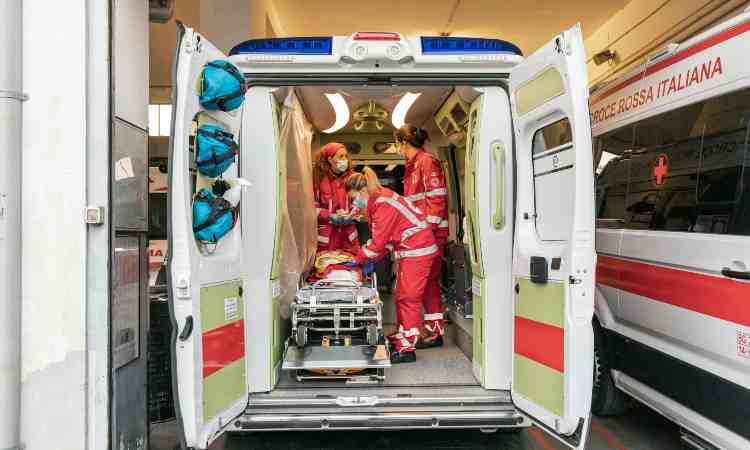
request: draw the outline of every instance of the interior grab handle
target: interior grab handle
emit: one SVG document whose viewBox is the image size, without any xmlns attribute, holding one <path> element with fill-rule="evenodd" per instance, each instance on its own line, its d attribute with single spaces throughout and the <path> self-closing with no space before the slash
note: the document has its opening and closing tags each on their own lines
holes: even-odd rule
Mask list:
<svg viewBox="0 0 750 450">
<path fill-rule="evenodd" d="M 193 317 L 194 316 L 190 315 L 186 317 L 185 325 L 179 335 L 179 340 L 181 341 L 185 341 L 189 338 L 192 333 L 193 327 Z"/>
<path fill-rule="evenodd" d="M 739 279 L 744 280 L 750 280 L 750 271 L 739 271 L 733 270 L 729 268 L 723 268 L 721 272 L 724 276 L 731 278 Z"/>
<path fill-rule="evenodd" d="M 502 143 L 498 142 L 494 142 L 492 145 L 492 152 L 495 165 L 495 178 L 496 182 L 495 191 L 495 210 L 492 219 L 492 223 L 495 229 L 501 229 L 504 224 L 504 207 L 503 203 L 504 197 L 504 171 L 505 149 Z"/>
</svg>

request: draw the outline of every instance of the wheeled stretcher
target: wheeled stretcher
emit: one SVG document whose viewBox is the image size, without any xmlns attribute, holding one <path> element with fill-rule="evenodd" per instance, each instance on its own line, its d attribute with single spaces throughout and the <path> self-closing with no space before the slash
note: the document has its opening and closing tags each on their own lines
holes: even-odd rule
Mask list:
<svg viewBox="0 0 750 450">
<path fill-rule="evenodd" d="M 367 285 L 348 280 L 321 280 L 299 289 L 291 306 L 291 335 L 287 343 L 282 369 L 296 371 L 297 380 L 314 379 L 345 379 L 351 381 L 384 380 L 384 369 L 391 366 L 387 347 L 384 342 L 382 304 L 378 296 L 376 276 L 374 274 Z"/>
</svg>

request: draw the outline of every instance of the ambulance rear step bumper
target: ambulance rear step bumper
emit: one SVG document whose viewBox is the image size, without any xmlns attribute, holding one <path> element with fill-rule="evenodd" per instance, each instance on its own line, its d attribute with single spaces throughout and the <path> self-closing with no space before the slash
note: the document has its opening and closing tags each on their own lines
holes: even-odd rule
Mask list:
<svg viewBox="0 0 750 450">
<path fill-rule="evenodd" d="M 228 431 L 307 431 L 330 430 L 365 430 L 388 429 L 454 429 L 458 428 L 489 429 L 507 428 L 525 426 L 523 417 L 514 411 L 470 412 L 447 411 L 443 412 L 405 412 L 401 413 L 391 412 L 369 413 L 329 414 L 263 414 L 245 415 L 237 419 Z"/>
<path fill-rule="evenodd" d="M 465 428 L 493 429 L 529 426 L 529 422 L 513 407 L 508 391 L 487 391 L 478 386 L 442 386 L 438 388 L 397 388 L 377 387 L 316 389 L 316 395 L 307 395 L 300 389 L 278 389 L 272 393 L 251 395 L 246 412 L 229 426 L 229 431 L 340 430 L 408 429 Z"/>
</svg>

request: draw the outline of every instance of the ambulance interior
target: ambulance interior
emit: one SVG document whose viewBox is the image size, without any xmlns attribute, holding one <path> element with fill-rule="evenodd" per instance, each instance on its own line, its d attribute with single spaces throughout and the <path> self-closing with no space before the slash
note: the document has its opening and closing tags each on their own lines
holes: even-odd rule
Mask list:
<svg viewBox="0 0 750 450">
<path fill-rule="evenodd" d="M 470 294 L 470 265 L 464 263 L 463 194 L 465 146 L 470 107 L 480 92 L 468 86 L 360 86 L 301 86 L 276 88 L 272 93 L 276 114 L 280 162 L 286 181 L 281 214 L 280 258 L 281 298 L 275 332 L 279 335 L 273 357 L 283 359 L 284 345 L 290 335 L 289 308 L 299 287 L 315 269 L 314 265 L 317 241 L 317 223 L 313 201 L 312 169 L 315 152 L 328 142 L 339 142 L 347 146 L 354 171 L 368 165 L 377 172 L 382 185 L 402 194 L 405 162 L 393 145 L 394 121 L 410 123 L 428 131 L 429 139 L 424 148 L 442 161 L 449 191 L 450 243 L 444 257 L 443 280 L 444 303 L 452 312 L 446 328 L 445 345 L 440 348 L 418 350 L 416 363 L 396 365 L 386 370 L 381 386 L 478 385 L 477 376 L 472 366 L 472 330 Z M 395 277 L 392 256 L 388 256 L 375 267 L 383 307 L 384 335 L 395 333 L 397 326 L 393 294 Z M 340 381 L 316 380 L 300 382 L 292 371 L 280 370 L 277 387 L 348 386 Z M 358 228 L 360 243 L 364 244 L 369 236 L 366 223 L 359 223 Z M 349 115 L 343 127 L 341 104 L 342 98 L 348 107 Z"/>
</svg>

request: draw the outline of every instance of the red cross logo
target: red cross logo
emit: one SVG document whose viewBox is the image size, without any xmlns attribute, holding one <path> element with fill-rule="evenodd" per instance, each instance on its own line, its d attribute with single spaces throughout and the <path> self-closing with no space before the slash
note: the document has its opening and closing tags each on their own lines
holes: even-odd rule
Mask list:
<svg viewBox="0 0 750 450">
<path fill-rule="evenodd" d="M 654 178 L 656 187 L 661 187 L 664 183 L 666 181 L 666 177 L 668 173 L 668 159 L 666 154 L 661 154 L 657 156 L 654 162 L 652 174 Z"/>
</svg>

